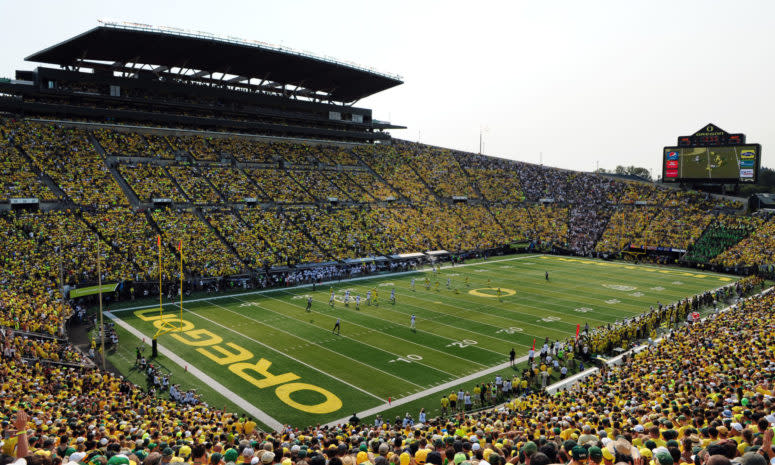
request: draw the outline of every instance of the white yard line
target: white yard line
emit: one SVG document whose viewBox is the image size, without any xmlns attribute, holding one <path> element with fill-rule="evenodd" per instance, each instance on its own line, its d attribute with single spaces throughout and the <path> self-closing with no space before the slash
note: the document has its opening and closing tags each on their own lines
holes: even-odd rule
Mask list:
<svg viewBox="0 0 775 465">
<path fill-rule="evenodd" d="M 509 361 L 492 367 L 479 371 L 458 379 L 444 383 L 390 402 L 357 413 L 358 418 L 365 418 L 391 408 L 402 405 L 432 394 L 444 391 L 458 385 L 501 370 L 507 369 L 511 367 L 511 362 Z M 331 427 L 348 422 L 350 417 L 347 417 L 328 423 L 327 426 Z M 528 360 L 527 355 L 516 359 L 514 363 L 518 364 Z"/>
<path fill-rule="evenodd" d="M 212 378 L 164 347 L 159 345 L 159 351 L 181 367 L 186 367 L 190 373 L 208 385 L 212 386 L 231 399 L 236 404 L 275 430 L 282 428 L 282 424 L 244 399 L 240 397 Z M 458 385 L 501 370 L 508 369 L 512 362 L 505 362 L 500 364 L 392 401 L 360 412 L 357 415 L 362 418 L 379 413 L 393 407 L 402 405 L 432 394 L 444 391 Z M 254 342 L 280 354 L 381 401 L 385 401 L 377 396 L 342 380 L 256 340 L 243 335 L 234 330 L 183 307 L 185 310 L 213 324 L 241 335 Z M 189 300 L 185 303 L 209 301 L 227 298 L 239 300 L 244 296 L 257 295 L 275 292 L 285 292 L 296 289 L 311 288 L 312 284 L 303 284 L 294 286 L 261 290 L 234 294 L 226 294 Z M 367 280 L 380 279 L 427 272 L 427 269 L 415 270 L 364 276 L 347 279 L 322 282 L 319 286 Z M 151 308 L 156 305 L 145 305 L 112 310 L 105 314 L 139 339 L 146 337 L 141 332 L 113 314 L 120 312 Z M 505 262 L 540 257 L 539 253 L 516 257 L 476 262 L 466 264 L 442 266 L 438 269 L 451 269 L 475 266 L 485 266 L 492 263 Z M 332 426 L 348 422 L 349 416 L 327 424 Z M 599 261 L 578 256 L 577 260 L 592 263 Z M 517 359 L 515 363 L 520 363 L 527 360 L 527 355 Z M 666 269 L 648 265 L 634 265 L 640 267 Z M 169 302 L 162 305 L 178 305 L 178 302 Z M 682 271 L 672 270 L 676 276 Z M 572 378 L 580 378 L 579 374 Z"/>
<path fill-rule="evenodd" d="M 316 367 L 302 361 L 280 350 L 270 346 L 262 342 L 248 336 L 234 329 L 217 322 L 209 318 L 203 316 L 193 311 L 183 307 L 186 312 L 191 313 L 200 318 L 213 324 L 236 334 L 279 354 L 315 371 L 327 376 L 332 379 L 353 388 L 378 400 L 383 401 L 384 399 L 357 386 L 347 382 Z"/>
<path fill-rule="evenodd" d="M 341 353 L 337 352 L 311 340 L 305 340 L 307 344 L 318 347 L 323 350 L 330 352 L 336 355 L 347 359 L 353 362 L 374 370 L 422 389 L 422 386 L 402 378 L 400 376 L 387 372 Z M 226 311 L 260 324 L 267 325 L 261 321 L 236 312 L 226 307 L 213 303 L 217 306 Z M 269 326 L 274 330 L 278 331 L 303 340 L 305 339 L 288 331 L 283 330 L 276 326 Z M 395 357 L 400 356 L 387 351 L 370 345 L 366 343 L 361 344 L 371 347 Z M 314 328 L 328 333 L 328 331 L 292 317 L 287 317 L 294 320 L 314 327 Z M 360 341 L 346 336 L 341 336 L 347 339 L 360 343 Z M 429 368 L 440 371 L 448 375 L 455 376 L 451 374 L 429 366 Z M 276 312 L 272 312 L 282 316 L 287 316 Z"/>
<path fill-rule="evenodd" d="M 454 380 L 396 400 L 358 413 L 358 418 L 364 418 L 381 412 L 393 407 L 399 406 L 426 396 L 443 391 L 455 386 L 503 369 L 507 369 L 511 366 L 511 362 L 506 362 L 494 367 Z M 593 367 L 546 387 L 548 392 L 553 393 L 560 389 L 570 385 L 585 378 L 598 371 L 598 368 Z M 349 422 L 349 416 L 327 424 L 327 426 L 332 427 Z M 628 353 L 636 353 L 649 346 L 644 344 L 628 351 Z M 609 365 L 623 358 L 623 354 L 605 362 Z M 523 356 L 515 360 L 515 364 L 521 363 L 527 360 L 528 356 Z M 763 295 L 773 291 L 775 287 L 771 287 L 756 295 Z M 729 311 L 731 305 L 719 311 L 722 312 Z M 657 343 L 661 342 L 663 338 L 661 337 L 654 342 Z"/>
<path fill-rule="evenodd" d="M 295 289 L 310 288 L 313 284 L 302 284 L 300 285 L 278 288 L 274 288 L 248 292 L 231 294 L 226 294 L 203 298 L 187 300 L 185 302 L 190 303 L 220 299 L 224 298 L 244 296 L 291 290 Z M 341 280 L 332 280 L 319 283 L 317 286 L 321 286 L 373 279 L 385 278 L 410 274 L 427 272 L 427 269 L 415 270 L 363 276 L 355 278 L 350 278 Z M 462 267 L 477 266 L 507 261 L 511 261 L 539 257 L 539 254 L 529 255 L 504 259 L 491 260 L 452 266 L 452 265 L 441 266 L 439 269 L 453 269 Z M 110 311 L 114 313 L 142 309 L 152 308 L 157 305 L 144 305 L 135 307 L 121 308 Z M 178 305 L 180 302 L 167 302 L 162 305 Z"/>
<path fill-rule="evenodd" d="M 621 265 L 622 267 L 631 266 L 638 268 L 646 268 L 658 270 L 667 274 L 673 274 L 677 276 L 682 276 L 697 279 L 705 279 L 703 278 L 696 278 L 695 275 L 701 275 L 709 277 L 725 277 L 737 279 L 736 275 L 711 271 L 705 271 L 697 269 L 686 268 L 669 265 L 663 265 L 637 264 L 625 262 L 621 260 L 617 260 L 613 261 L 596 258 L 591 258 L 580 256 L 571 256 L 543 254 L 538 257 L 548 257 L 543 259 L 561 259 L 574 260 L 584 262 L 594 263 L 601 262 Z M 690 271 L 681 271 L 683 270 L 692 270 Z"/>
<path fill-rule="evenodd" d="M 282 424 L 244 399 L 240 397 L 191 364 L 187 362 L 162 345 L 157 345 L 161 353 L 180 366 L 186 369 L 196 377 L 208 385 L 212 386 L 222 393 L 226 394 L 238 405 L 268 426 L 277 430 L 282 429 Z M 478 372 L 408 396 L 391 403 L 399 405 L 409 401 L 486 374 L 508 367 L 510 362 L 504 363 Z M 189 300 L 185 303 L 205 301 L 227 298 L 235 298 L 240 301 L 239 297 L 253 295 L 311 287 L 311 283 L 284 288 L 263 290 L 236 294 L 223 295 Z M 107 316 L 141 340 L 146 336 L 141 332 L 113 314 L 114 313 L 155 307 L 155 305 L 146 305 L 113 310 L 105 312 Z M 382 398 L 333 376 L 267 345 L 249 337 L 242 335 L 252 341 L 319 372 L 383 402 Z M 493 263 L 533 258 L 539 255 L 529 255 L 467 264 L 442 266 L 438 269 L 449 269 L 472 266 L 479 266 Z M 344 280 L 342 282 L 358 281 L 427 272 L 426 269 L 366 276 Z M 236 331 L 183 307 L 185 311 L 191 313 L 213 324 L 233 332 Z M 339 283 L 341 281 L 336 280 L 321 283 L 320 285 Z M 177 302 L 169 302 L 162 305 L 177 305 Z M 376 408 L 382 408 L 390 404 L 385 403 Z"/>
<path fill-rule="evenodd" d="M 420 342 L 414 341 L 391 334 L 383 334 L 383 337 L 387 337 L 403 341 L 407 343 L 419 346 L 426 350 L 437 352 L 447 356 L 456 358 L 466 362 L 475 364 L 481 366 L 486 366 L 486 364 L 482 363 L 449 353 L 449 352 L 426 345 Z M 363 328 L 367 331 L 373 329 L 345 318 L 340 318 L 344 321 L 354 326 Z M 446 340 L 455 342 L 453 339 L 426 331 L 426 333 L 431 334 Z M 501 354 L 492 350 L 480 347 L 480 349 L 499 355 Z M 402 326 L 402 325 L 385 320 L 381 320 L 396 326 Z M 437 368 L 433 368 L 451 376 L 455 376 L 454 375 Z M 235 297 L 235 299 L 244 302 L 254 302 L 252 301 L 248 301 Z M 323 314 L 331 318 L 337 318 L 340 316 L 328 315 Z M 274 313 L 279 313 L 268 309 L 268 308 L 258 306 Z M 270 297 L 276 300 L 283 302 L 285 302 L 275 297 Z M 380 317 L 372 316 L 371 318 L 378 319 Z M 421 330 L 419 334 L 423 334 Z M 292 317 L 290 318 L 297 319 Z"/>
<path fill-rule="evenodd" d="M 475 337 L 483 337 L 508 343 L 508 344 L 521 345 L 527 347 L 528 345 L 519 343 L 480 332 L 447 324 L 432 318 L 424 318 L 424 320 L 436 325 L 452 328 L 457 331 L 463 331 L 469 333 Z M 379 310 L 386 312 L 396 313 L 405 318 L 412 314 L 397 310 L 391 306 L 382 305 Z M 489 323 L 473 320 L 456 315 L 451 315 L 458 319 L 486 325 L 495 330 L 501 329 L 503 327 Z M 450 316 L 437 311 L 415 305 L 409 304 L 402 300 L 400 305 L 416 308 L 425 311 L 443 316 Z M 397 296 L 409 298 L 435 304 L 436 301 L 429 299 L 424 299 L 412 294 L 401 293 Z M 472 310 L 450 304 L 441 304 L 454 308 L 466 311 L 474 311 Z M 405 326 L 400 323 L 384 320 L 392 324 L 400 326 Z M 368 313 L 363 313 L 365 315 L 374 316 Z M 494 317 L 504 318 L 497 315 Z M 484 312 L 476 312 L 484 314 Z"/>
<path fill-rule="evenodd" d="M 283 426 L 283 424 L 258 408 L 252 403 L 239 396 L 217 381 L 200 370 L 194 365 L 186 361 L 170 350 L 158 343 L 158 349 L 160 353 L 203 382 L 203 384 L 211 387 L 245 411 L 271 428 L 276 431 L 280 430 Z M 139 339 L 143 340 L 146 336 L 137 329 L 114 315 L 110 312 L 104 312 L 106 316 Z"/>
</svg>

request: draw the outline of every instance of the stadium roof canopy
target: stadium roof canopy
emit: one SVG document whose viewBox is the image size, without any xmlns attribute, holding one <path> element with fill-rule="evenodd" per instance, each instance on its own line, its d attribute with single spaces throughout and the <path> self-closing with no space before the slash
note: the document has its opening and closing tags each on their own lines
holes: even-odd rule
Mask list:
<svg viewBox="0 0 775 465">
<path fill-rule="evenodd" d="M 94 68 L 111 66 L 118 71 L 126 71 L 130 64 L 132 70 L 146 70 L 161 74 L 171 74 L 184 79 L 214 80 L 264 89 L 268 86 L 285 91 L 285 86 L 292 86 L 299 95 L 343 102 L 351 102 L 404 83 L 403 78 L 345 62 L 256 41 L 220 37 L 204 33 L 132 23 L 101 22 L 101 25 L 29 56 L 24 60 L 63 66 Z"/>
</svg>

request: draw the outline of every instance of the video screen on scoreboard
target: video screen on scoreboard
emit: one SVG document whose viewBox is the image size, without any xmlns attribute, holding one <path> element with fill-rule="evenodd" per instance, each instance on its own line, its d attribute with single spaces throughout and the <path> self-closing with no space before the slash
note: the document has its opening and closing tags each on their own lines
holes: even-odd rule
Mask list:
<svg viewBox="0 0 775 465">
<path fill-rule="evenodd" d="M 663 182 L 698 181 L 755 183 L 758 177 L 760 150 L 760 144 L 750 144 L 734 146 L 684 147 L 665 147 L 663 154 Z"/>
</svg>

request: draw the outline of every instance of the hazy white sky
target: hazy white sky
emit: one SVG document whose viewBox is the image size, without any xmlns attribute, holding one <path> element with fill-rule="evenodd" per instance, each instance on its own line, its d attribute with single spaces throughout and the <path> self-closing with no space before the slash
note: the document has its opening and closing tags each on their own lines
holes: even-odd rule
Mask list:
<svg viewBox="0 0 775 465">
<path fill-rule="evenodd" d="M 775 165 L 768 149 L 775 146 L 775 1 L 771 0 L 646 0 L 477 1 L 275 1 L 68 1 L 0 0 L 0 76 L 12 77 L 15 69 L 31 69 L 34 64 L 22 62 L 25 56 L 95 26 L 98 19 L 140 22 L 266 41 L 347 60 L 404 76 L 405 84 L 357 103 L 373 109 L 375 117 L 408 126 L 407 130 L 393 132 L 394 136 L 463 150 L 478 151 L 479 129 L 484 128 L 484 153 L 536 163 L 542 151 L 544 164 L 588 171 L 599 161 L 601 168 L 630 163 L 660 172 L 661 148 L 711 122 L 728 131 L 746 133 L 749 141 L 763 144 L 763 166 Z"/>
</svg>

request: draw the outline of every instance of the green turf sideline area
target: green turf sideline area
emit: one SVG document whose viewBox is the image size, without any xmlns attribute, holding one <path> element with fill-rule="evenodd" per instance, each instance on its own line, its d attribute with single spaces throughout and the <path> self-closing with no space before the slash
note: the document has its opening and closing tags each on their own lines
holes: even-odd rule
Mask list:
<svg viewBox="0 0 775 465">
<path fill-rule="evenodd" d="M 230 399 L 225 397 L 211 386 L 201 382 L 197 377 L 185 370 L 163 355 L 161 355 L 150 362 L 159 367 L 163 372 L 172 374 L 171 378 L 172 384 L 179 384 L 182 390 L 196 389 L 198 394 L 207 402 L 209 406 L 231 412 L 245 412 Z M 143 355 L 150 358 L 150 352 L 147 346 L 136 340 L 130 332 L 117 325 L 115 329 L 122 343 L 106 352 L 107 358 L 113 366 L 123 374 L 128 380 L 142 387 L 147 387 L 146 376 L 135 364 L 136 354 L 135 349 L 138 345 L 144 347 Z M 258 421 L 258 428 L 268 432 L 274 429 Z M 163 398 L 168 398 L 166 391 L 157 395 Z"/>
<path fill-rule="evenodd" d="M 299 426 L 330 422 L 360 412 L 418 393 L 433 394 L 434 388 L 504 363 L 512 346 L 520 357 L 526 354 L 534 339 L 564 339 L 574 336 L 577 324 L 593 327 L 645 312 L 659 301 L 665 304 L 733 282 L 735 277 L 678 268 L 651 266 L 547 255 L 523 255 L 442 268 L 437 274 L 429 270 L 364 278 L 319 286 L 315 292 L 308 286 L 218 296 L 184 302 L 184 332 L 161 335 L 159 343 L 185 364 L 200 370 L 225 389 L 224 396 L 237 395 L 277 422 Z M 110 315 L 147 340 L 155 333 L 158 325 L 158 307 L 114 309 Z M 378 304 L 367 305 L 364 298 L 369 290 L 378 292 Z M 331 334 L 337 318 L 341 320 L 341 335 Z M 175 304 L 170 302 L 164 311 L 176 316 Z M 345 290 L 350 290 L 350 305 L 342 304 Z M 333 307 L 328 305 L 331 288 L 337 297 Z M 305 310 L 308 296 L 314 299 L 310 313 Z M 411 314 L 416 315 L 416 331 L 410 328 Z M 361 295 L 360 309 L 355 308 L 354 295 Z M 396 294 L 395 305 L 388 299 L 393 288 Z"/>
</svg>

